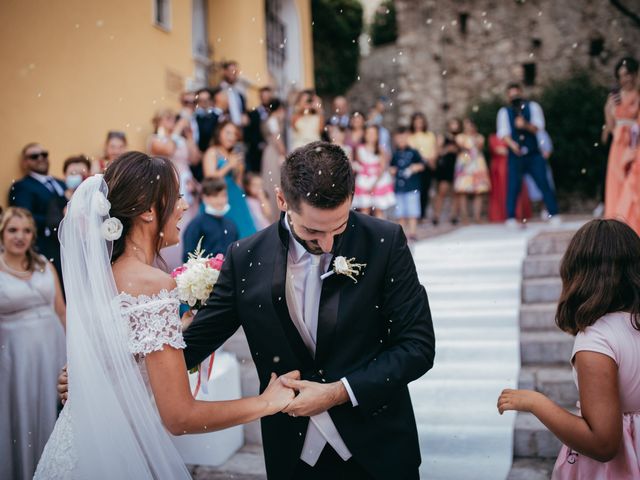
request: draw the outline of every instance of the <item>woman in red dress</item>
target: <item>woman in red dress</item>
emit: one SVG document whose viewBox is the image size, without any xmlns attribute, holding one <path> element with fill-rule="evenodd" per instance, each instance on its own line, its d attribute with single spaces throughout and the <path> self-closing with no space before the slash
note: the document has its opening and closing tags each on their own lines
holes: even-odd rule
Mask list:
<svg viewBox="0 0 640 480">
<path fill-rule="evenodd" d="M 506 211 L 507 180 L 508 174 L 508 148 L 506 143 L 495 134 L 491 134 L 489 138 L 490 164 L 490 177 L 492 188 L 489 195 L 488 217 L 490 222 L 504 222 L 507 216 Z M 524 181 L 517 204 L 516 215 L 518 219 L 526 219 L 531 217 L 531 205 Z"/>
</svg>

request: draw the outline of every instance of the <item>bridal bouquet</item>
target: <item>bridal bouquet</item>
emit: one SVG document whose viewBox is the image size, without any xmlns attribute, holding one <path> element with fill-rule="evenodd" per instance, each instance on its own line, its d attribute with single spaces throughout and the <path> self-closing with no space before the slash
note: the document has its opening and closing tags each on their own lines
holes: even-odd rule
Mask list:
<svg viewBox="0 0 640 480">
<path fill-rule="evenodd" d="M 219 254 L 214 257 L 210 255 L 205 255 L 205 251 L 201 247 L 202 239 L 201 237 L 195 251 L 189 254 L 187 262 L 183 265 L 174 269 L 171 275 L 175 279 L 178 290 L 178 297 L 180 301 L 188 305 L 191 310 L 199 310 L 209 297 L 218 278 L 224 259 L 223 255 Z M 204 394 L 208 394 L 207 385 L 212 374 L 215 352 L 189 372 L 198 374 L 196 385 L 193 393 L 194 399 L 201 389 Z"/>
<path fill-rule="evenodd" d="M 214 286 L 218 278 L 224 259 L 223 255 L 219 254 L 214 257 L 207 255 L 201 247 L 202 237 L 196 248 L 195 252 L 189 253 L 187 262 L 183 265 L 173 270 L 172 275 L 176 282 L 180 301 L 186 304 L 192 309 L 199 309 L 209 297 Z"/>
</svg>

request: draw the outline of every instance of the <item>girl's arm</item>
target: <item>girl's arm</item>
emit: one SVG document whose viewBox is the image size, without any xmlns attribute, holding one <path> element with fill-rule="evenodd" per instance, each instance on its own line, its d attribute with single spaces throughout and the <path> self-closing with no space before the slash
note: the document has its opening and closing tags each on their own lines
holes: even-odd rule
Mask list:
<svg viewBox="0 0 640 480">
<path fill-rule="evenodd" d="M 499 398 L 498 407 L 500 414 L 507 410 L 527 411 L 532 413 L 557 437 L 566 445 L 579 453 L 601 462 L 607 462 L 614 458 L 619 450 L 622 434 L 621 410 L 618 386 L 618 369 L 613 359 L 606 355 L 589 351 L 579 351 L 575 357 L 575 367 L 578 373 L 578 381 L 580 393 L 581 416 L 574 415 L 556 404 L 541 393 L 524 390 L 505 390 Z"/>
<path fill-rule="evenodd" d="M 163 350 L 150 353 L 145 359 L 151 385 L 161 418 L 167 429 L 174 435 L 190 433 L 203 433 L 227 428 L 256 420 L 264 416 L 276 414 L 288 405 L 294 397 L 293 391 L 285 387 L 273 373 L 268 387 L 261 395 L 234 400 L 210 402 L 195 400 L 190 389 L 183 352 L 165 345 Z M 294 372 L 289 375 L 298 377 L 298 373 Z"/>
<path fill-rule="evenodd" d="M 213 147 L 208 149 L 205 153 L 203 160 L 203 171 L 204 177 L 208 178 L 210 177 L 220 179 L 224 178 L 227 173 L 233 168 L 230 162 L 218 169 L 217 162 L 217 150 Z"/>
</svg>

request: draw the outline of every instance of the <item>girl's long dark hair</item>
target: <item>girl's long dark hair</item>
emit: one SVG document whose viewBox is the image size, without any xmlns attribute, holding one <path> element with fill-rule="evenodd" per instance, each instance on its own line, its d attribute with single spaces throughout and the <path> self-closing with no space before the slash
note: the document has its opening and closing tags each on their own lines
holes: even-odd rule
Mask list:
<svg viewBox="0 0 640 480">
<path fill-rule="evenodd" d="M 592 325 L 600 318 L 608 313 L 620 311 L 629 312 L 634 328 L 640 331 L 640 238 L 628 225 L 616 220 L 593 220 L 582 227 L 572 239 L 561 263 L 560 271 L 563 287 L 556 314 L 556 324 L 563 330 L 574 335 Z"/>
<path fill-rule="evenodd" d="M 111 261 L 114 262 L 124 253 L 126 240 L 136 218 L 155 206 L 158 222 L 157 241 L 155 251 L 156 255 L 162 260 L 159 254 L 161 248 L 165 247 L 163 238 L 160 234 L 173 213 L 179 198 L 179 186 L 176 171 L 171 161 L 162 157 L 153 157 L 140 152 L 131 151 L 125 153 L 112 162 L 108 167 L 104 175 L 104 179 L 108 187 L 108 199 L 111 204 L 110 216 L 118 218 L 122 222 L 123 230 L 122 234 L 118 240 L 114 241 Z"/>
</svg>

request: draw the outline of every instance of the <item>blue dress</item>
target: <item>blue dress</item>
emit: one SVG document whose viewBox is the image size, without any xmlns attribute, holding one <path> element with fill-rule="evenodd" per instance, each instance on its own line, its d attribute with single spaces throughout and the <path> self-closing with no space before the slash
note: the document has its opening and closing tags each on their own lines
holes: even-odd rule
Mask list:
<svg viewBox="0 0 640 480">
<path fill-rule="evenodd" d="M 245 197 L 244 191 L 237 185 L 233 176 L 233 170 L 230 170 L 225 176 L 225 181 L 227 186 L 229 202 L 231 209 L 225 216 L 233 221 L 237 227 L 240 240 L 253 234 L 257 231 L 247 203 Z M 219 169 L 223 167 L 227 164 L 227 160 L 220 155 L 217 159 L 217 168 Z"/>
</svg>

